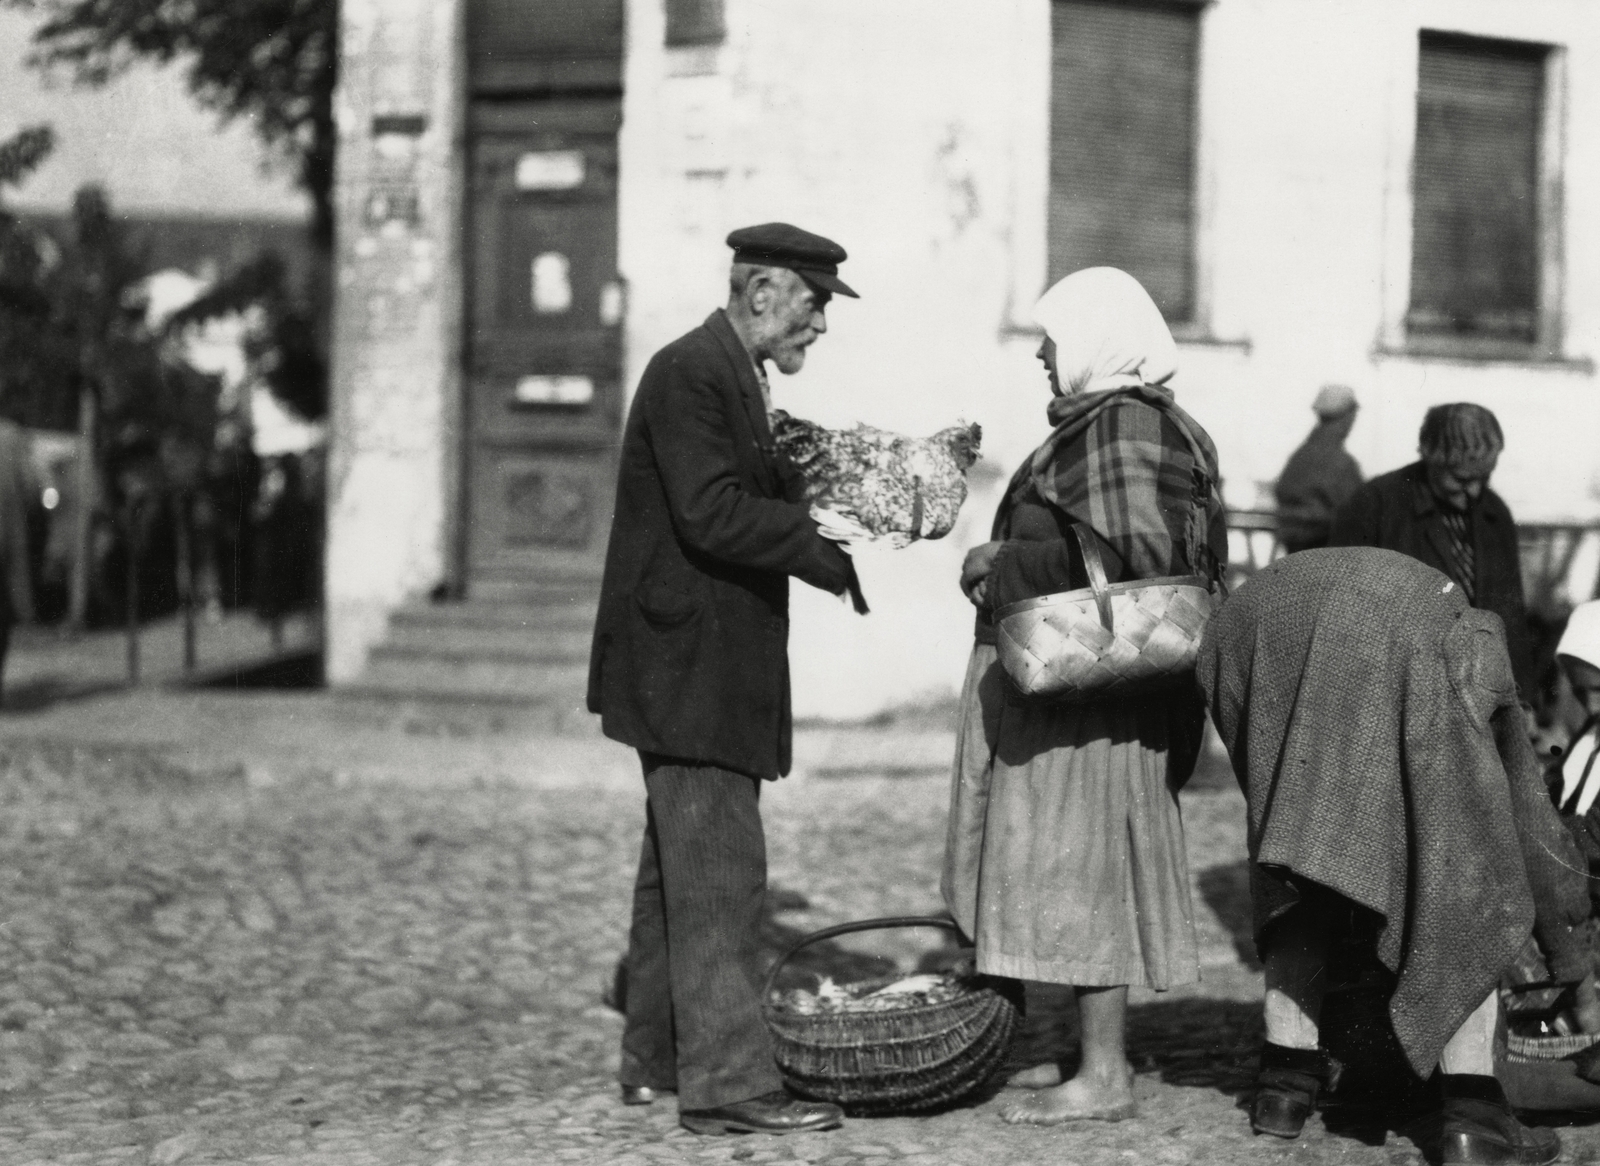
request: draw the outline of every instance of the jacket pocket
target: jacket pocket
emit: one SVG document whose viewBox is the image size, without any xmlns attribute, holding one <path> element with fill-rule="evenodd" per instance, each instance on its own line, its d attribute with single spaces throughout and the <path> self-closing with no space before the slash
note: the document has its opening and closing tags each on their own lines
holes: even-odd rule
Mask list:
<svg viewBox="0 0 1600 1166">
<path fill-rule="evenodd" d="M 635 594 L 636 605 L 648 624 L 661 629 L 678 627 L 688 623 L 701 611 L 701 603 L 697 597 L 660 584 L 650 583 L 641 587 Z"/>
</svg>

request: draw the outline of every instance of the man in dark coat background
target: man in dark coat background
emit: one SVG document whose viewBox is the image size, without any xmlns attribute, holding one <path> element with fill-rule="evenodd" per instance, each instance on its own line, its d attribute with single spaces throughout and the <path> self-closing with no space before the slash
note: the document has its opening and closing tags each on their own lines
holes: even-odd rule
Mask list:
<svg viewBox="0 0 1600 1166">
<path fill-rule="evenodd" d="M 1364 483 L 1360 467 L 1344 446 L 1357 418 L 1358 402 L 1352 390 L 1343 385 L 1324 385 L 1312 404 L 1319 423 L 1288 459 L 1276 483 L 1275 495 L 1278 506 L 1280 540 L 1289 554 L 1326 545 L 1335 512 Z"/>
<path fill-rule="evenodd" d="M 792 1132 L 830 1128 L 841 1121 L 838 1107 L 799 1100 L 784 1092 L 761 1011 L 755 962 L 766 881 L 765 844 L 758 803 L 760 785 L 790 768 L 791 718 L 787 652 L 789 576 L 836 594 L 857 593 L 851 560 L 840 544 L 860 530 L 841 516 L 812 511 L 799 500 L 799 483 L 775 450 L 769 426 L 768 359 L 789 376 L 802 369 L 807 347 L 826 330 L 825 308 L 833 293 L 856 296 L 836 274 L 847 253 L 831 241 L 782 223 L 733 231 L 727 242 L 735 249 L 728 306 L 654 355 L 642 377 L 625 427 L 614 517 L 591 656 L 588 702 L 607 736 L 639 749 L 647 793 L 647 813 L 626 962 L 625 1026 L 620 1077 L 624 1103 L 648 1104 L 661 1092 L 677 1090 L 681 1123 L 697 1133 Z"/>
<path fill-rule="evenodd" d="M 1517 686 L 1525 702 L 1535 693 L 1537 682 L 1521 570 L 1518 531 L 1507 505 L 1487 484 L 1505 443 L 1501 428 L 1491 410 L 1467 402 L 1435 406 L 1427 411 L 1419 436 L 1420 461 L 1375 478 L 1361 487 L 1335 515 L 1329 546 L 1372 546 L 1398 551 L 1442 571 L 1460 588 L 1471 605 L 1501 616 Z"/>
</svg>

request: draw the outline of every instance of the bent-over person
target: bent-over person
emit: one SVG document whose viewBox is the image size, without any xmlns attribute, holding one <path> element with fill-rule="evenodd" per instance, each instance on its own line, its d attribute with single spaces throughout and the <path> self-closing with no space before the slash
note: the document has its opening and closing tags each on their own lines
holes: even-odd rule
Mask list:
<svg viewBox="0 0 1600 1166">
<path fill-rule="evenodd" d="M 1295 1138 L 1314 1108 L 1328 1075 L 1318 1025 L 1334 945 L 1365 938 L 1390 976 L 1389 1022 L 1413 1072 L 1425 1078 L 1439 1068 L 1445 1163 L 1550 1162 L 1559 1154 L 1559 1140 L 1552 1131 L 1524 1127 L 1512 1113 L 1495 1074 L 1493 1046 L 1499 1011 L 1498 983 L 1533 934 L 1557 981 L 1578 985 L 1579 1016 L 1600 1021 L 1581 925 L 1588 908 L 1580 857 L 1550 804 L 1525 730 L 1499 617 L 1473 608 L 1453 579 L 1413 558 L 1379 548 L 1311 550 L 1276 562 L 1241 587 L 1209 621 L 1197 671 L 1246 798 L 1255 937 L 1266 971 L 1266 1040 L 1251 1121 L 1256 1132 Z"/>
</svg>

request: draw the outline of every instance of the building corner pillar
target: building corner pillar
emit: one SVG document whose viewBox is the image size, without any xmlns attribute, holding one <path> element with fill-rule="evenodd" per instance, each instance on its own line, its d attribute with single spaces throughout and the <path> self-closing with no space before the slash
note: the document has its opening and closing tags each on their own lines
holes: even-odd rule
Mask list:
<svg viewBox="0 0 1600 1166">
<path fill-rule="evenodd" d="M 335 685 L 355 680 L 397 605 L 454 583 L 461 471 L 462 231 L 466 161 L 464 0 L 345 0 L 341 6 L 340 81 L 334 104 L 338 129 L 334 321 L 332 351 L 326 571 L 327 677 Z"/>
</svg>

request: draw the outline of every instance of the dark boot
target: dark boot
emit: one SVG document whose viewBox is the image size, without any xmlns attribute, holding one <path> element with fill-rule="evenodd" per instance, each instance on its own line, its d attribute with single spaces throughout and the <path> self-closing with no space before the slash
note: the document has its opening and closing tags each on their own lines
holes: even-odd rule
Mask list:
<svg viewBox="0 0 1600 1166">
<path fill-rule="evenodd" d="M 1501 1166 L 1505 1164 L 1541 1165 L 1555 1162 L 1561 1153 L 1561 1142 L 1555 1131 L 1524 1126 L 1513 1114 L 1498 1080 L 1491 1076 L 1441 1074 L 1442 1108 L 1441 1161 L 1447 1166 Z"/>
<path fill-rule="evenodd" d="M 1269 1043 L 1263 1045 L 1256 1095 L 1251 1108 L 1251 1124 L 1253 1132 L 1289 1139 L 1298 1137 L 1315 1107 L 1327 1075 L 1326 1058 L 1320 1050 L 1295 1050 Z"/>
</svg>

